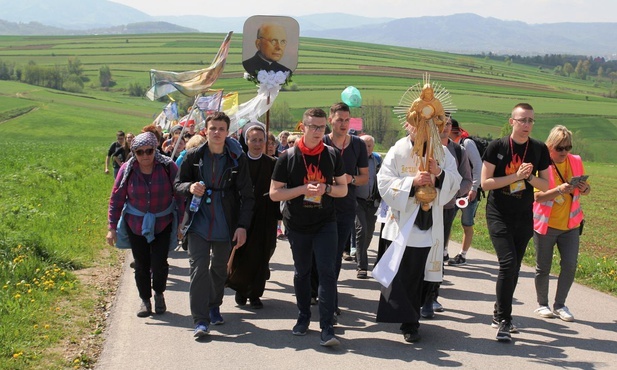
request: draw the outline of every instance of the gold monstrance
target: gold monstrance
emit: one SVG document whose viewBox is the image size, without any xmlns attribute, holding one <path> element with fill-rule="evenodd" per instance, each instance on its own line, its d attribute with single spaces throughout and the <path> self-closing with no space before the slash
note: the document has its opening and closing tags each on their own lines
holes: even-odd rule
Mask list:
<svg viewBox="0 0 617 370">
<path fill-rule="evenodd" d="M 452 104 L 449 92 L 439 84 L 430 81 L 430 76 L 426 72 L 423 77 L 423 82 L 415 84 L 406 91 L 399 102 L 399 106 L 394 109 L 402 124 L 408 124 L 413 127 L 413 153 L 420 159 L 419 171 L 428 171 L 428 165 L 430 157 L 436 159 L 438 163 L 444 163 L 445 155 L 439 134 L 442 132 L 447 121 L 446 112 L 452 113 L 456 111 L 456 107 Z M 437 194 L 434 185 L 425 185 L 416 189 L 415 196 L 424 211 L 428 211 Z"/>
</svg>

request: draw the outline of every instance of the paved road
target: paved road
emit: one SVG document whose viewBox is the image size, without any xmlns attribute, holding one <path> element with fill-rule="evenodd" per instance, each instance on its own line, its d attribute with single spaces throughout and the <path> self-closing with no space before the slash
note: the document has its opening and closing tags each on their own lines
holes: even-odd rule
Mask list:
<svg viewBox="0 0 617 370">
<path fill-rule="evenodd" d="M 469 264 L 463 267 L 447 267 L 440 301 L 447 310 L 431 320 L 422 320 L 420 331 L 423 340 L 412 345 L 404 342 L 396 324 L 375 323 L 375 315 L 379 293 L 378 283 L 374 279 L 358 280 L 355 276 L 355 265 L 344 261 L 339 284 L 340 305 L 343 311 L 335 331 L 342 344 L 336 348 L 319 347 L 318 310 L 313 305 L 313 320 L 308 334 L 303 337 L 292 336 L 291 330 L 296 318 L 292 260 L 288 242 L 280 241 L 271 263 L 272 275 L 263 298 L 264 308 L 260 310 L 236 307 L 232 290 L 227 289 L 221 310 L 226 324 L 211 327 L 211 335 L 201 342 L 193 340 L 188 298 L 188 260 L 185 251 L 173 252 L 170 257 L 171 268 L 166 296 L 168 313 L 143 319 L 136 317 L 139 301 L 131 269 L 128 265 L 132 256 L 127 258 L 114 306 L 103 352 L 96 367 L 101 370 L 134 369 L 232 369 L 247 368 L 268 369 L 399 368 L 409 363 L 424 368 L 447 367 L 517 369 L 545 368 L 549 366 L 580 369 L 617 368 L 617 298 L 574 284 L 567 303 L 576 318 L 575 322 L 569 323 L 556 319 L 542 319 L 532 314 L 536 306 L 532 269 L 524 268 L 521 272 L 514 305 L 514 323 L 521 329 L 510 344 L 495 342 L 495 329 L 490 327 L 497 269 L 495 256 L 472 249 L 468 254 Z M 374 237 L 369 256 L 372 263 L 375 256 L 377 238 Z M 551 278 L 551 295 L 555 292 L 556 278 Z M 450 250 L 456 252 L 461 247 L 451 242 Z"/>
</svg>

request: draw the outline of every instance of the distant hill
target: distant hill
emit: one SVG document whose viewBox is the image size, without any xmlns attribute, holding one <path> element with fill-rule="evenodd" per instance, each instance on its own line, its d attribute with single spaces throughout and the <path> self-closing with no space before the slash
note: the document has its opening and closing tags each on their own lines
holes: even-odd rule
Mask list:
<svg viewBox="0 0 617 370">
<path fill-rule="evenodd" d="M 329 13 L 295 17 L 300 25 L 300 36 L 353 41 L 418 48 L 466 54 L 484 53 L 529 55 L 562 54 L 600 56 L 610 59 L 617 59 L 617 23 L 577 23 L 529 24 L 518 21 L 507 21 L 470 14 L 460 14 L 438 17 L 424 17 L 396 19 L 363 17 L 340 13 Z M 105 0 L 0 0 L 0 21 L 0 35 L 48 35 L 116 33 L 212 32 L 223 33 L 231 31 L 241 34 L 246 17 L 172 16 L 154 17 L 130 7 Z M 174 24 L 180 28 L 174 28 L 169 25 Z"/>
<path fill-rule="evenodd" d="M 382 24 L 334 30 L 308 31 L 302 35 L 324 38 L 385 44 L 459 53 L 471 53 L 490 52 L 501 54 L 541 55 L 546 54 L 575 54 L 617 57 L 617 23 L 563 23 L 530 25 L 519 21 L 505 21 L 494 18 L 487 18 L 472 14 L 457 14 L 453 16 L 408 18 L 393 20 Z"/>
</svg>

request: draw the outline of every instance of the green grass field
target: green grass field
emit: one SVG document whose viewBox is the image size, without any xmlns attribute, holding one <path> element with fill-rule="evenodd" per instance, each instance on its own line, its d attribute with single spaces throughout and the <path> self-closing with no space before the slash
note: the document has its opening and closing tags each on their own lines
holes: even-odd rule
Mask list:
<svg viewBox="0 0 617 370">
<path fill-rule="evenodd" d="M 0 167 L 0 369 L 91 367 L 94 359 L 89 349 L 79 350 L 82 337 L 100 337 L 101 323 L 90 316 L 99 307 L 101 296 L 109 294 L 110 285 L 90 287 L 79 277 L 85 269 L 99 271 L 118 263 L 119 253 L 104 244 L 107 204 L 113 179 L 103 173 L 105 154 L 118 129 L 137 132 L 161 111 L 164 103 L 128 96 L 128 85 L 137 82 L 148 87 L 150 69 L 181 71 L 201 68 L 212 60 L 225 35 L 219 34 L 46 37 L 0 37 L 0 60 L 23 66 L 32 61 L 40 65 L 66 65 L 69 57 L 79 58 L 89 79 L 82 94 L 73 94 L 11 81 L 0 81 L 0 143 L 4 149 Z M 408 87 L 421 81 L 422 73 L 427 72 L 450 91 L 459 110 L 456 115 L 463 127 L 475 134 L 498 136 L 511 108 L 520 101 L 529 101 L 536 109 L 535 138 L 544 139 L 553 124 L 564 124 L 577 133 L 578 144 L 588 157 L 585 163 L 593 188 L 592 194 L 583 200 L 587 223 L 582 241 L 577 281 L 612 294 L 617 294 L 617 256 L 609 208 L 615 198 L 612 191 L 617 185 L 617 159 L 612 150 L 616 143 L 617 101 L 601 97 L 609 88 L 607 80 L 594 87 L 594 82 L 558 77 L 531 67 L 432 51 L 308 38 L 301 41 L 299 66 L 292 78 L 299 90 L 281 92 L 275 103 L 286 102 L 298 120 L 305 109 L 312 106 L 326 107 L 340 100 L 340 92 L 349 85 L 357 86 L 366 101 L 376 99 L 393 108 Z M 241 35 L 234 35 L 229 58 L 223 75 L 213 87 L 240 93 L 242 102 L 255 96 L 256 88 L 242 78 L 241 55 Z M 483 203 L 478 213 L 474 247 L 491 250 L 484 219 Z M 98 70 L 103 65 L 109 65 L 117 85 L 108 92 L 98 88 Z M 452 239 L 460 241 L 460 227 L 455 223 Z M 389 149 L 378 143 L 378 151 Z M 525 262 L 532 263 L 531 253 Z"/>
</svg>

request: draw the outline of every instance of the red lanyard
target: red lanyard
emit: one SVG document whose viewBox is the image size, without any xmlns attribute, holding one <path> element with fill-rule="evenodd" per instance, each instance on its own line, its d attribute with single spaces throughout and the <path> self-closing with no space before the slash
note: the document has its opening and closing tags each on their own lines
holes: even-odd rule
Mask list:
<svg viewBox="0 0 617 370">
<path fill-rule="evenodd" d="M 309 170 L 304 153 L 302 153 L 302 156 L 305 167 L 308 176 Z M 324 151 L 320 152 L 318 157 L 317 162 L 316 168 L 320 168 L 319 167 L 320 162 L 321 154 Z"/>
</svg>

